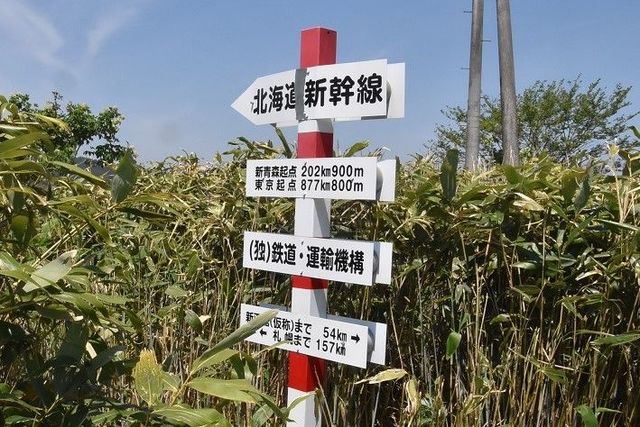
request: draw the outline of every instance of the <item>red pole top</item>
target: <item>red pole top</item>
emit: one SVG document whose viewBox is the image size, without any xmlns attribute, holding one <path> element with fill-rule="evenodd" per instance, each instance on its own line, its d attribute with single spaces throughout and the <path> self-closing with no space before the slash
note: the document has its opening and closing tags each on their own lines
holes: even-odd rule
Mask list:
<svg viewBox="0 0 640 427">
<path fill-rule="evenodd" d="M 337 31 L 325 28 L 317 27 L 301 31 L 300 67 L 303 68 L 321 65 L 328 65 L 336 63 L 337 40 Z M 333 153 L 333 133 L 311 132 L 298 134 L 297 158 L 332 157 Z M 317 283 L 314 279 L 313 283 Z"/>
<path fill-rule="evenodd" d="M 316 27 L 301 31 L 301 40 L 300 67 L 303 68 L 321 65 L 328 65 L 336 63 L 337 32 L 330 29 L 320 27 Z"/>
</svg>

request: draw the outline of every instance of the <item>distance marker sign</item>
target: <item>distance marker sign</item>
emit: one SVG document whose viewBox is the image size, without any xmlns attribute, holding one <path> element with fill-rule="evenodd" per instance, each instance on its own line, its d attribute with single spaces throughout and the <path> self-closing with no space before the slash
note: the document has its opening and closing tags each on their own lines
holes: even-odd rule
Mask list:
<svg viewBox="0 0 640 427">
<path fill-rule="evenodd" d="M 285 234 L 263 233 L 245 231 L 243 246 L 243 267 L 275 272 L 371 286 L 374 283 L 391 284 L 392 243 L 302 237 Z"/>
<path fill-rule="evenodd" d="M 358 120 L 362 118 L 404 117 L 404 64 L 387 64 L 386 60 L 367 61 L 326 65 L 287 71 L 258 78 L 233 102 L 233 108 L 255 124 L 265 124 L 276 123 L 280 126 L 295 126 L 299 121 L 315 119 L 329 119 Z"/>
<path fill-rule="evenodd" d="M 363 325 L 292 313 L 287 311 L 279 311 L 277 316 L 253 334 L 245 339 L 251 342 L 270 346 L 283 341 L 288 341 L 279 347 L 283 349 L 366 369 L 369 350 L 369 338 L 367 326 Z M 241 309 L 240 325 L 244 324 L 271 308 L 242 304 Z"/>
<path fill-rule="evenodd" d="M 246 195 L 250 197 L 326 198 L 348 200 L 370 200 L 393 201 L 395 194 L 395 160 L 386 160 L 379 163 L 375 157 L 351 157 L 345 158 L 270 159 L 262 160 L 248 160 L 246 172 Z"/>
</svg>

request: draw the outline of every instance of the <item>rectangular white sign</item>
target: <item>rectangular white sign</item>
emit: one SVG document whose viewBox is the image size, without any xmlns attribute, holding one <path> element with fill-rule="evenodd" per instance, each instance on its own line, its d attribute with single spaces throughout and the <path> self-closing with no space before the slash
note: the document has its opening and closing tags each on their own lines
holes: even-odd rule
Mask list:
<svg viewBox="0 0 640 427">
<path fill-rule="evenodd" d="M 285 350 L 299 353 L 362 368 L 366 368 L 368 356 L 368 329 L 365 325 L 343 322 L 304 315 L 296 314 L 286 311 L 279 311 L 278 315 L 268 323 L 246 339 L 248 341 L 269 346 L 285 341 L 280 347 Z M 244 304 L 242 303 L 240 325 L 244 324 L 271 308 Z"/>
<path fill-rule="evenodd" d="M 373 339 L 372 344 L 374 345 L 368 347 L 368 362 L 381 365 L 384 365 L 386 360 L 386 353 L 387 325 L 384 323 L 375 322 L 329 314 L 325 317 L 330 320 L 365 326 L 368 328 L 368 334 L 370 339 Z M 275 309 L 281 311 L 287 311 L 286 307 L 272 304 L 263 303 L 259 306 L 268 309 Z"/>
<path fill-rule="evenodd" d="M 365 285 L 380 283 L 389 284 L 391 279 L 392 243 L 303 237 L 283 234 L 252 232 L 245 231 L 243 246 L 243 267 L 288 274 Z"/>
<path fill-rule="evenodd" d="M 373 157 L 361 158 L 323 158 L 251 160 L 247 161 L 246 178 L 246 196 L 255 197 L 326 198 L 348 200 L 375 200 L 377 192 L 377 158 Z"/>
<path fill-rule="evenodd" d="M 295 125 L 300 121 L 314 119 L 332 119 L 353 120 L 368 118 L 403 117 L 404 113 L 404 67 L 398 67 L 394 64 L 387 64 L 387 60 L 373 60 L 311 67 L 303 69 L 291 70 L 258 78 L 233 102 L 232 107 L 255 124 L 265 124 L 276 123 L 281 126 Z M 390 85 L 402 85 L 402 87 L 394 87 Z"/>
</svg>

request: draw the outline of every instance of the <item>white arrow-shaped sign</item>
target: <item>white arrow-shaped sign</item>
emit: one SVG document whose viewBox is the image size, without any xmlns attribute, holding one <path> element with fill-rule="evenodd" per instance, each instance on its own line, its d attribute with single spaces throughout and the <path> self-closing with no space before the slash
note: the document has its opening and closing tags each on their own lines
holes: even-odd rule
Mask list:
<svg viewBox="0 0 640 427">
<path fill-rule="evenodd" d="M 282 309 L 274 319 L 246 338 L 247 341 L 270 346 L 283 342 L 279 348 L 292 352 L 296 352 L 348 365 L 366 368 L 367 362 L 385 364 L 386 336 L 386 325 L 382 324 L 335 316 L 330 315 L 328 319 L 292 313 Z M 268 309 L 279 307 L 242 304 L 240 322 L 241 326 Z"/>
<path fill-rule="evenodd" d="M 387 64 L 386 59 L 311 67 L 304 69 L 291 70 L 258 78 L 233 102 L 232 107 L 255 124 L 277 124 L 281 126 L 292 126 L 303 120 L 320 119 L 355 120 L 365 118 L 395 118 L 404 116 L 404 64 Z"/>
<path fill-rule="evenodd" d="M 335 321 L 358 325 L 362 325 L 368 327 L 368 336 L 369 340 L 368 347 L 368 354 L 367 358 L 368 362 L 377 364 L 384 365 L 386 361 L 387 325 L 384 323 L 375 322 L 340 316 L 327 314 L 327 319 L 331 321 Z M 262 313 L 268 309 L 275 309 L 281 312 L 288 312 L 287 307 L 271 304 L 262 303 L 260 306 L 253 306 L 242 304 L 248 308 L 259 307 L 258 313 Z M 240 319 L 241 325 L 248 321 Z M 248 338 L 249 341 L 255 341 L 250 338 Z M 313 320 L 318 317 L 312 317 Z"/>
</svg>

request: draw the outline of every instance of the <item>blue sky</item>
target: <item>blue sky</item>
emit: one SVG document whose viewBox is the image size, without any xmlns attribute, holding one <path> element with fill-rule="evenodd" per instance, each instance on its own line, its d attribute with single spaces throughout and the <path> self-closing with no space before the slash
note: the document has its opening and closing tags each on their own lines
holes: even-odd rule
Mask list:
<svg viewBox="0 0 640 427">
<path fill-rule="evenodd" d="M 229 106 L 255 78 L 298 67 L 300 30 L 321 25 L 338 31 L 338 62 L 346 62 L 385 58 L 392 62 L 406 62 L 406 118 L 339 123 L 335 127 L 335 144 L 343 148 L 365 138 L 374 147 L 387 147 L 392 155 L 406 156 L 415 152 L 426 153 L 425 142 L 433 136 L 435 124 L 444 120 L 440 110 L 447 105 L 465 105 L 469 73 L 461 68 L 467 66 L 470 28 L 470 0 L 360 1 L 213 1 L 117 0 L 105 1 L 63 0 L 39 1 L 0 0 L 0 37 L 3 54 L 0 69 L 0 93 L 26 92 L 39 104 L 48 99 L 52 90 L 58 90 L 69 100 L 88 103 L 95 111 L 116 104 L 126 117 L 120 136 L 134 145 L 142 160 L 157 160 L 186 151 L 198 154 L 204 160 L 227 148 L 227 142 L 239 136 L 260 140 L 276 138 L 270 126 L 254 126 Z M 580 74 L 586 83 L 600 77 L 606 87 L 613 88 L 616 83 L 634 86 L 631 92 L 632 111 L 640 110 L 640 87 L 636 87 L 640 76 L 640 0 L 511 0 L 517 86 L 519 91 L 537 80 L 573 79 Z M 483 93 L 494 96 L 499 93 L 495 1 L 485 0 L 484 38 L 492 41 L 484 44 Z M 296 138 L 294 127 L 285 132 L 292 142 Z"/>
</svg>

